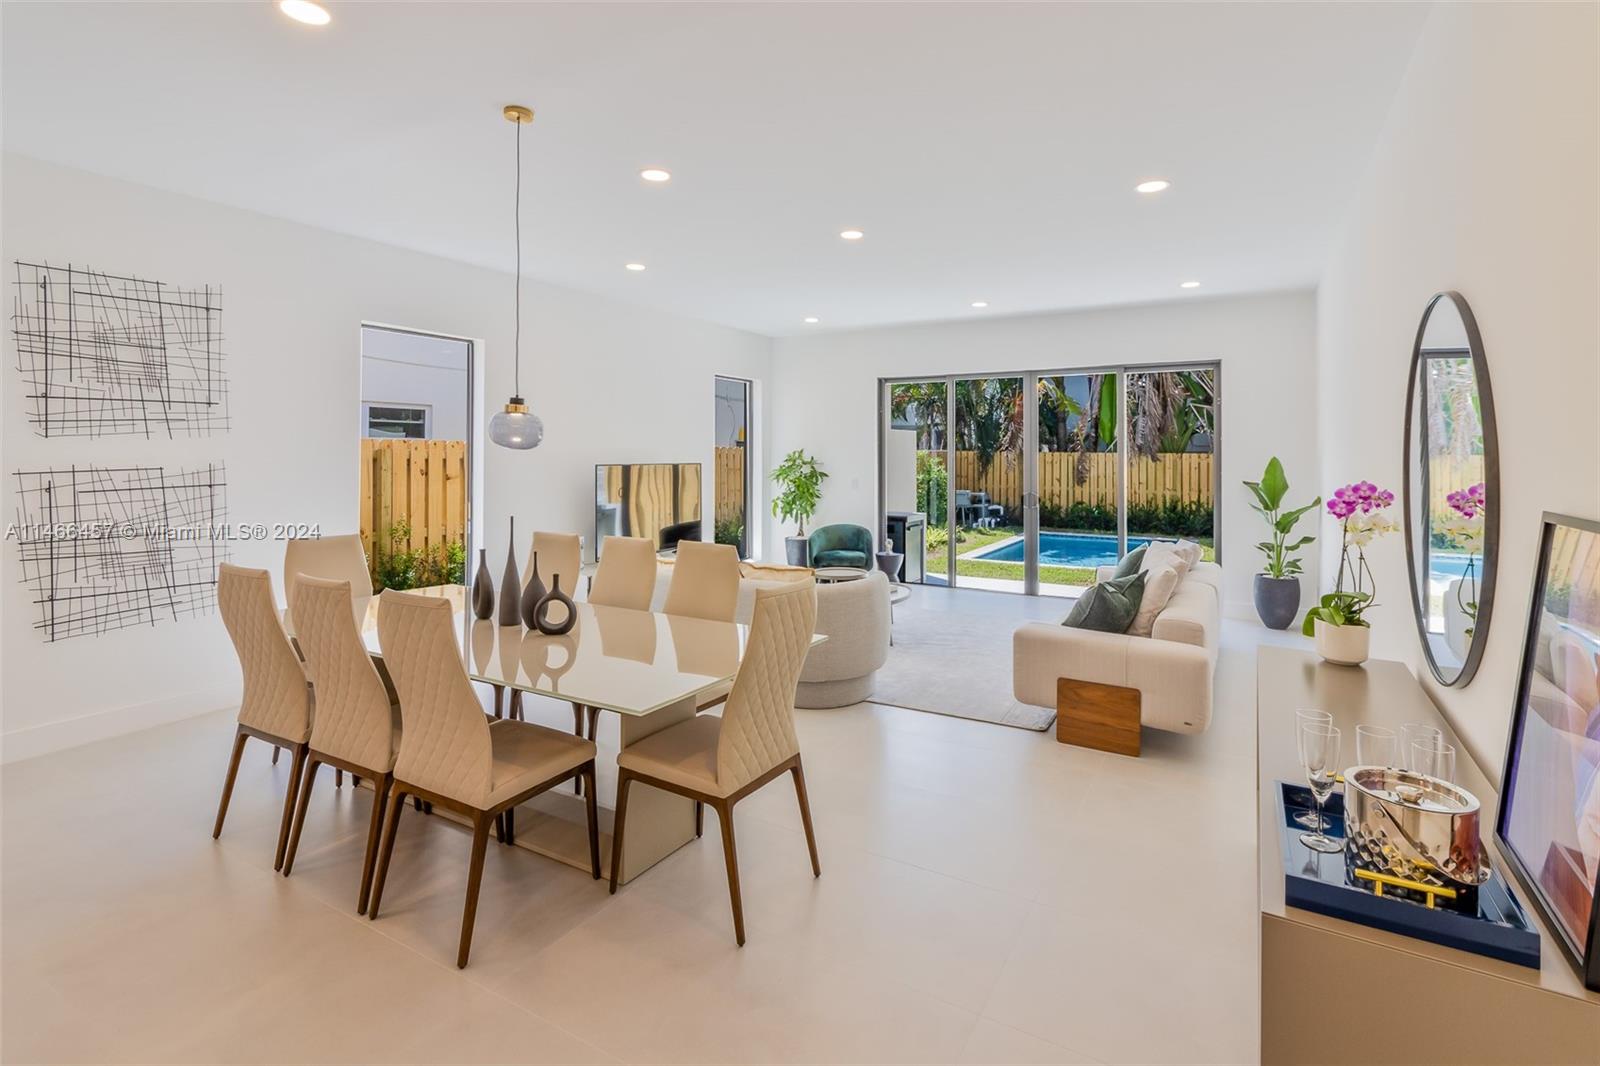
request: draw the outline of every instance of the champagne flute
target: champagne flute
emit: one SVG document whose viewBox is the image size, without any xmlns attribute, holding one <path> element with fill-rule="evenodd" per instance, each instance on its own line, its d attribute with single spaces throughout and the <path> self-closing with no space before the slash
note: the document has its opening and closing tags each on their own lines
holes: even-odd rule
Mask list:
<svg viewBox="0 0 1600 1066">
<path fill-rule="evenodd" d="M 1296 709 L 1297 722 L 1296 726 L 1297 734 L 1300 727 L 1308 723 L 1332 727 L 1332 714 L 1316 708 Z M 1317 831 L 1323 830 L 1325 825 L 1321 815 L 1315 811 L 1301 810 L 1293 815 L 1291 820 L 1301 828 Z"/>
<path fill-rule="evenodd" d="M 1420 739 L 1414 742 L 1412 752 L 1413 767 L 1416 771 L 1449 783 L 1454 783 L 1456 749 L 1440 737 Z"/>
<path fill-rule="evenodd" d="M 1399 739 L 1395 731 L 1387 727 L 1363 724 L 1356 727 L 1357 764 L 1365 766 L 1395 767 L 1398 763 L 1399 751 Z"/>
<path fill-rule="evenodd" d="M 1340 730 L 1334 727 L 1313 722 L 1301 722 L 1298 736 L 1300 760 L 1317 806 L 1317 813 L 1322 822 L 1322 827 L 1311 833 L 1301 834 L 1300 841 L 1314 851 L 1331 854 L 1343 851 L 1343 840 L 1328 837 L 1324 831 L 1328 823 L 1322 816 L 1323 806 L 1334 788 L 1339 770 Z"/>
<path fill-rule="evenodd" d="M 1442 742 L 1442 732 L 1431 724 L 1419 722 L 1410 722 L 1402 725 L 1401 732 L 1402 740 L 1400 754 L 1405 761 L 1405 765 L 1399 768 L 1415 771 L 1419 769 L 1414 760 L 1413 751 L 1419 741 L 1427 743 Z"/>
</svg>

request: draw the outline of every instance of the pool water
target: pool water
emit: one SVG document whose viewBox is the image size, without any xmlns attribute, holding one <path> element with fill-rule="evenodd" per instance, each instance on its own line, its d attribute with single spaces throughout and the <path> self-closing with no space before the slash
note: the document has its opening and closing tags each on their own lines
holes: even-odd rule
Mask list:
<svg viewBox="0 0 1600 1066">
<path fill-rule="evenodd" d="M 1089 568 L 1116 563 L 1119 559 L 1116 536 L 1107 534 L 1040 532 L 1040 565 Z M 1024 539 L 1018 537 L 981 550 L 967 557 L 986 561 L 1023 563 L 1024 559 Z M 1151 542 L 1153 538 L 1129 536 L 1128 547 L 1129 551 Z"/>
</svg>

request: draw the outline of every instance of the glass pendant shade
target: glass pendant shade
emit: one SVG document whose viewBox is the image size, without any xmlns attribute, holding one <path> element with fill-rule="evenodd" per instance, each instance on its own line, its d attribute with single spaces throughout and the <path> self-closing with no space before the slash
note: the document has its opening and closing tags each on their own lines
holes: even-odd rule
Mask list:
<svg viewBox="0 0 1600 1066">
<path fill-rule="evenodd" d="M 529 412 L 521 397 L 512 397 L 503 411 L 497 413 L 491 418 L 488 429 L 490 440 L 497 445 L 518 450 L 533 449 L 541 443 L 544 430 L 543 422 L 538 416 Z"/>
</svg>

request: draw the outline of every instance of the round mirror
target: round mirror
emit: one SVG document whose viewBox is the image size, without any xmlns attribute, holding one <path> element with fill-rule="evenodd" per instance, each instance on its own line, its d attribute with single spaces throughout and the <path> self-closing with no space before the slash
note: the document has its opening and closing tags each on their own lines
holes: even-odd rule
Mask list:
<svg viewBox="0 0 1600 1066">
<path fill-rule="evenodd" d="M 1498 456 L 1492 395 L 1481 338 L 1469 306 L 1457 292 L 1434 295 L 1424 311 L 1413 350 L 1407 399 L 1404 469 L 1404 507 L 1409 575 L 1419 636 L 1432 673 L 1445 686 L 1469 683 L 1481 659 L 1490 620 L 1497 565 L 1499 498 Z"/>
</svg>

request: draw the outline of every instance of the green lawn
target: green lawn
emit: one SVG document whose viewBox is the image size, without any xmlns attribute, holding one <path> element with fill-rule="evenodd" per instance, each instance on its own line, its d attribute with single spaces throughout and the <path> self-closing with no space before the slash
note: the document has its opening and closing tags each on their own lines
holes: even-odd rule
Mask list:
<svg viewBox="0 0 1600 1066">
<path fill-rule="evenodd" d="M 1019 562 L 1003 562 L 957 558 L 956 568 L 958 577 L 987 578 L 1022 582 L 1024 566 Z M 961 556 L 1021 534 L 1021 527 L 1001 527 L 994 529 L 959 529 L 957 555 Z M 1040 582 L 1046 584 L 1085 587 L 1095 582 L 1095 571 L 1091 568 L 1044 565 L 1040 569 Z M 931 575 L 942 575 L 946 572 L 947 548 L 942 530 L 930 530 L 925 572 Z M 1203 560 L 1214 561 L 1215 553 L 1210 538 L 1200 538 Z M 1051 532 L 1093 532 L 1087 531 L 1052 530 Z M 1157 534 L 1129 534 L 1134 535 L 1161 535 Z"/>
</svg>

